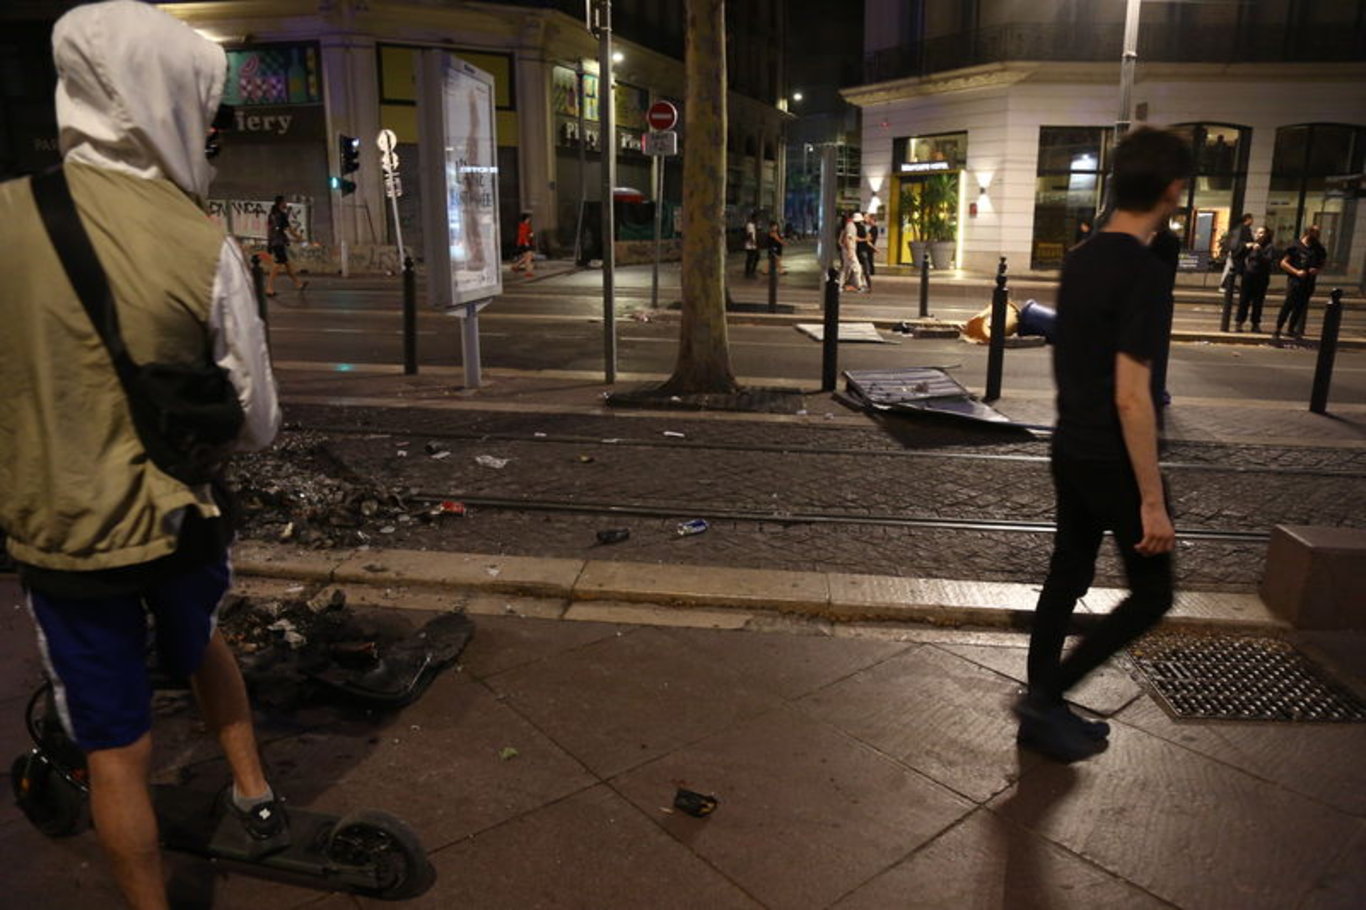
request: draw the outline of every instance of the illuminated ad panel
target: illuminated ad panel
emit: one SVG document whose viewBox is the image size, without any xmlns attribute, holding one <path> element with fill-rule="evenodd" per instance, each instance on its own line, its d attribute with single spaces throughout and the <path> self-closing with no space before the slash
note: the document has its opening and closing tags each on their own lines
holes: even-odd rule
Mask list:
<svg viewBox="0 0 1366 910">
<path fill-rule="evenodd" d="M 442 100 L 444 118 L 445 185 L 453 304 L 460 304 L 489 298 L 502 294 L 499 228 L 495 92 L 492 76 L 448 55 L 443 65 Z"/>
</svg>

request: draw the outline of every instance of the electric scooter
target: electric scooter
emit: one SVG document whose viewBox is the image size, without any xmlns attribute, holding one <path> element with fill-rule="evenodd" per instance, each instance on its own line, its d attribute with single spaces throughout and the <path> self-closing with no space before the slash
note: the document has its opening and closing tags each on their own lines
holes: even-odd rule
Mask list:
<svg viewBox="0 0 1366 910">
<path fill-rule="evenodd" d="M 238 822 L 219 807 L 219 795 L 172 785 L 152 786 L 153 802 L 164 848 L 217 861 L 227 861 L 249 873 L 252 869 L 290 876 L 327 890 L 344 891 L 383 900 L 403 900 L 422 894 L 435 882 L 435 873 L 416 834 L 402 820 L 381 811 L 361 810 L 340 817 L 289 806 L 291 844 L 274 852 L 258 854 Z M 14 760 L 10 773 L 16 803 L 33 825 L 46 836 L 57 838 L 76 835 L 90 827 L 88 773 L 84 753 L 69 739 L 56 714 L 50 683 L 45 682 L 28 702 L 25 722 L 35 747 Z"/>
</svg>

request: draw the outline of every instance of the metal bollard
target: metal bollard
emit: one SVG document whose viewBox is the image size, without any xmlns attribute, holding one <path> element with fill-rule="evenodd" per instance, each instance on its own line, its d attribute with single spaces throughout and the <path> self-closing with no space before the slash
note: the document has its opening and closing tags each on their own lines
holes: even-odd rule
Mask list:
<svg viewBox="0 0 1366 910">
<path fill-rule="evenodd" d="M 1235 272 L 1231 272 L 1225 286 L 1224 299 L 1220 327 L 1220 333 L 1227 333 L 1230 331 L 1233 309 L 1233 294 L 1235 281 L 1237 276 Z"/>
<path fill-rule="evenodd" d="M 825 288 L 824 303 L 824 327 L 822 369 L 822 391 L 834 391 L 837 384 L 838 360 L 839 308 L 840 293 L 839 271 L 832 267 L 828 272 Z"/>
<path fill-rule="evenodd" d="M 771 246 L 768 252 L 768 308 L 770 313 L 777 313 L 777 305 L 778 269 L 776 252 Z"/>
<path fill-rule="evenodd" d="M 403 272 L 403 326 L 404 372 L 408 375 L 418 374 L 416 342 L 417 329 L 415 268 L 411 256 L 405 256 Z"/>
<path fill-rule="evenodd" d="M 254 291 L 258 305 L 258 313 L 263 323 L 267 322 L 267 299 L 265 293 L 265 277 L 259 254 L 252 254 L 250 261 L 250 269 Z"/>
<path fill-rule="evenodd" d="M 1006 272 L 1007 268 L 1007 257 L 1001 256 L 992 299 L 986 386 L 984 400 L 990 402 L 1000 398 L 1003 367 L 1005 332 L 1005 327 L 1008 293 Z"/>
<path fill-rule="evenodd" d="M 929 254 L 926 250 L 922 255 L 920 274 L 919 317 L 923 319 L 929 317 Z"/>
<path fill-rule="evenodd" d="M 1330 299 L 1325 308 L 1324 318 L 1311 396 L 1310 409 L 1313 413 L 1325 414 L 1338 341 L 1342 312 L 1342 289 L 1336 288 L 1330 293 Z"/>
</svg>

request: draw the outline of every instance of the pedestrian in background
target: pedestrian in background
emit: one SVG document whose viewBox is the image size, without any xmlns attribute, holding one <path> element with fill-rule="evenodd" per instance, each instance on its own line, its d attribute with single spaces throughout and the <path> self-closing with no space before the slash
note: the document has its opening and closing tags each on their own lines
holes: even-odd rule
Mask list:
<svg viewBox="0 0 1366 910">
<path fill-rule="evenodd" d="M 751 278 L 756 277 L 759 260 L 759 243 L 757 223 L 757 212 L 751 212 L 744 226 L 744 248 L 746 255 L 744 270 L 744 277 Z"/>
<path fill-rule="evenodd" d="M 1093 227 L 1091 219 L 1088 217 L 1079 218 L 1075 231 L 1073 245 L 1078 244 L 1088 239 L 1092 234 Z"/>
<path fill-rule="evenodd" d="M 1250 313 L 1253 333 L 1261 333 L 1260 320 L 1273 264 L 1276 260 L 1276 250 L 1272 244 L 1273 234 L 1267 226 L 1261 226 L 1257 231 L 1244 257 L 1241 269 L 1242 277 L 1235 331 L 1242 332 Z"/>
<path fill-rule="evenodd" d="M 289 260 L 288 251 L 290 239 L 302 242 L 304 238 L 291 226 L 288 208 L 283 195 L 277 195 L 267 217 L 267 249 L 273 258 L 273 263 L 266 282 L 266 295 L 270 297 L 276 296 L 273 286 L 274 281 L 282 266 L 293 283 L 297 291 L 301 292 L 307 288 L 309 281 L 300 279 L 295 273 L 292 265 Z"/>
<path fill-rule="evenodd" d="M 845 291 L 866 292 L 866 279 L 857 252 L 859 230 L 862 225 L 863 217 L 861 213 L 853 212 L 845 223 L 839 239 L 842 264 L 841 285 Z"/>
<path fill-rule="evenodd" d="M 1244 261 L 1253 242 L 1252 224 L 1255 217 L 1250 213 L 1245 213 L 1242 217 L 1237 231 L 1226 238 L 1226 253 L 1225 266 L 1219 289 L 1227 291 L 1233 286 L 1233 282 L 1242 275 Z"/>
<path fill-rule="evenodd" d="M 149 780 L 152 757 L 148 614 L 152 614 L 162 668 L 191 681 L 207 727 L 217 734 L 233 780 L 218 802 L 218 835 L 235 841 L 245 857 L 288 846 L 287 814 L 262 773 L 246 689 L 229 646 L 216 627 L 217 612 L 231 585 L 228 549 L 233 530 L 215 484 L 188 485 L 158 468 L 133 420 L 127 393 L 40 216 L 34 182 L 24 179 L 0 185 L 0 245 L 6 252 L 6 289 L 0 300 L 0 384 L 0 522 L 17 563 L 63 727 L 86 756 L 94 827 L 127 903 L 137 910 L 164 910 L 168 904 Z M 68 190 L 80 234 L 62 236 L 62 250 L 78 260 L 82 238 L 94 249 L 84 278 L 108 285 L 105 300 L 119 316 L 118 332 L 135 364 L 204 362 L 206 348 L 227 377 L 245 416 L 236 445 L 247 451 L 268 446 L 281 423 L 274 379 L 249 274 L 239 249 L 201 209 L 212 175 L 204 143 L 223 93 L 228 64 L 223 49 L 149 3 L 115 0 L 76 7 L 56 22 L 52 35 L 62 170 L 39 178 L 48 186 L 43 213 Z"/>
<path fill-rule="evenodd" d="M 786 274 L 787 270 L 782 266 L 782 258 L 785 242 L 783 238 L 777 221 L 773 219 L 770 223 L 767 236 L 769 260 L 769 268 L 775 270 L 780 274 Z M 763 273 L 768 274 L 768 269 Z"/>
<path fill-rule="evenodd" d="M 1315 289 L 1317 275 L 1326 261 L 1326 251 L 1319 241 L 1320 230 L 1318 225 L 1310 225 L 1298 241 L 1287 249 L 1279 264 L 1280 269 L 1288 275 L 1285 299 L 1277 318 L 1273 341 L 1279 343 L 1283 329 L 1288 325 L 1288 334 L 1293 338 L 1301 338 L 1304 331 L 1310 299 Z"/>
<path fill-rule="evenodd" d="M 525 277 L 533 276 L 535 251 L 534 242 L 534 233 L 531 213 L 524 210 L 521 214 L 517 227 L 515 245 L 517 257 L 512 267 L 513 271 L 524 271 Z"/>
<path fill-rule="evenodd" d="M 873 274 L 874 242 L 876 235 L 873 215 L 868 214 L 855 221 L 856 233 L 856 253 L 864 278 L 864 283 L 867 290 L 871 292 L 871 279 Z"/>
<path fill-rule="evenodd" d="M 1172 550 L 1176 541 L 1158 463 L 1158 404 L 1151 367 L 1163 344 L 1162 329 L 1170 282 L 1167 268 L 1147 245 L 1183 198 L 1193 159 L 1186 143 L 1174 133 L 1142 127 L 1129 133 L 1114 149 L 1113 187 L 1115 211 L 1101 231 L 1066 254 L 1059 290 L 1054 362 L 1058 416 L 1050 458 L 1056 498 L 1056 532 L 1049 570 L 1035 612 L 1028 658 L 1028 689 L 1015 706 L 1020 744 L 1064 763 L 1086 758 L 1104 749 L 1110 726 L 1073 715 L 1063 698 L 1067 691 L 1162 618 L 1172 605 Z M 1094 627 L 1064 660 L 1061 650 L 1077 600 L 1087 592 L 1093 580 L 1097 555 L 1106 530 L 1111 531 L 1127 576 L 1130 595 Z"/>
</svg>

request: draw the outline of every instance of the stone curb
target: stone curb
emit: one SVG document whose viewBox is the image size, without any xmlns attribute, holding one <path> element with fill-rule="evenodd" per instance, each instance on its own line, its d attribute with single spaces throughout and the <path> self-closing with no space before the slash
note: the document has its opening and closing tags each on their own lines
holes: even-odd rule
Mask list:
<svg viewBox="0 0 1366 910">
<path fill-rule="evenodd" d="M 607 618 L 623 608 L 700 611 L 712 617 L 734 611 L 788 614 L 840 624 L 891 622 L 931 626 L 1023 630 L 1029 627 L 1039 587 L 1026 584 L 627 562 L 400 550 L 319 551 L 246 540 L 234 549 L 234 568 L 241 577 L 340 585 L 354 591 L 353 601 L 400 607 L 410 595 L 417 609 L 449 609 L 444 596 L 453 593 L 560 601 L 562 606 L 539 614 Z M 1291 625 L 1271 613 L 1256 594 L 1180 591 L 1163 627 L 1190 631 L 1287 632 Z M 1075 619 L 1083 626 L 1113 608 L 1126 593 L 1115 589 L 1092 589 L 1079 605 Z"/>
</svg>

